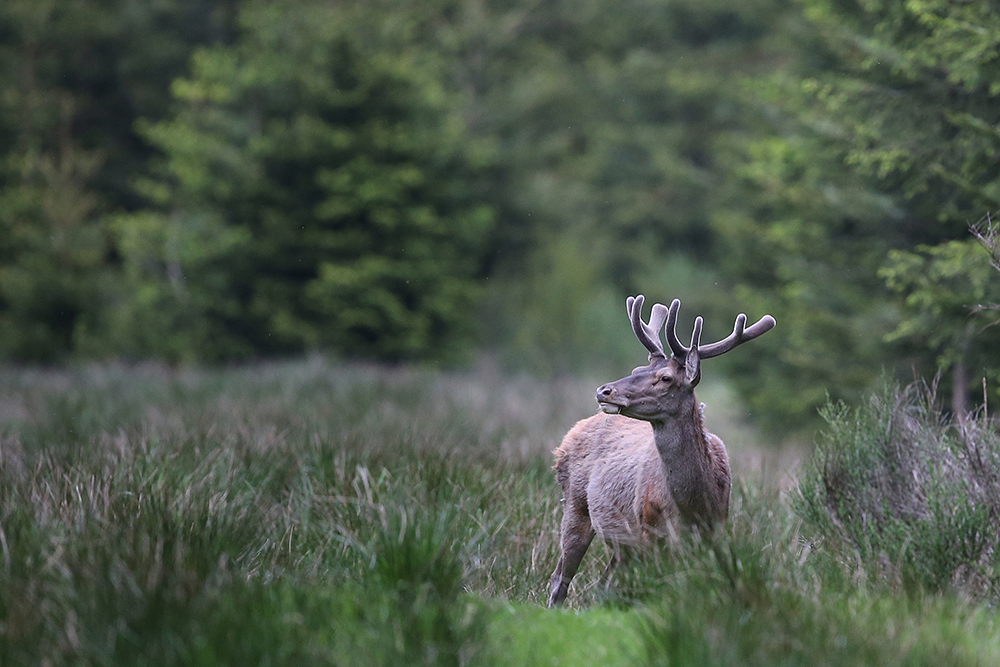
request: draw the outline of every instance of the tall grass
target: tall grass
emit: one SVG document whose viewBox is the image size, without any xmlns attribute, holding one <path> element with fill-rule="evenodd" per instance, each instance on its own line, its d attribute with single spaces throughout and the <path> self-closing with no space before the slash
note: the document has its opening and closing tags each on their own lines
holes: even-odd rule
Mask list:
<svg viewBox="0 0 1000 667">
<path fill-rule="evenodd" d="M 860 565 L 901 551 L 851 546 L 852 512 L 829 514 L 830 501 L 808 491 L 821 487 L 820 464 L 802 479 L 801 518 L 778 487 L 739 472 L 731 522 L 711 538 L 647 552 L 621 570 L 611 591 L 598 585 L 605 551 L 595 544 L 573 586 L 570 610 L 543 610 L 546 582 L 557 557 L 559 497 L 549 454 L 569 425 L 592 410 L 593 381 L 542 382 L 490 372 L 442 373 L 408 368 L 337 364 L 315 359 L 214 371 L 115 366 L 49 371 L 5 369 L 0 379 L 0 665 L 301 664 L 317 665 L 630 664 L 971 664 L 1000 659 L 997 625 L 990 610 L 914 575 L 913 595 L 898 597 L 892 587 L 860 585 L 883 571 Z M 990 573 L 989 551 L 972 546 L 981 579 Z M 860 502 L 860 489 L 846 485 L 841 503 Z"/>
<path fill-rule="evenodd" d="M 974 606 L 959 598 L 924 594 L 901 596 L 860 583 L 854 564 L 820 552 L 808 538 L 813 529 L 791 514 L 788 500 L 775 492 L 744 485 L 736 490 L 731 524 L 710 539 L 685 544 L 665 554 L 654 554 L 631 575 L 639 599 L 637 657 L 641 664 L 739 666 L 799 665 L 812 667 L 847 665 L 990 665 L 1000 659 L 1000 644 L 994 634 L 999 626 L 991 608 Z"/>
<path fill-rule="evenodd" d="M 0 551 L 4 560 L 0 576 L 0 663 L 129 664 L 144 658 L 162 664 L 239 663 L 256 657 L 334 663 L 363 657 L 367 664 L 459 664 L 479 652 L 482 621 L 463 599 L 466 590 L 530 601 L 537 593 L 533 568 L 547 568 L 557 497 L 550 486 L 547 455 L 564 424 L 577 416 L 568 408 L 570 389 L 514 379 L 504 382 L 406 369 L 332 365 L 317 360 L 214 372 L 112 367 L 59 372 L 7 371 L 0 387 Z"/>
</svg>

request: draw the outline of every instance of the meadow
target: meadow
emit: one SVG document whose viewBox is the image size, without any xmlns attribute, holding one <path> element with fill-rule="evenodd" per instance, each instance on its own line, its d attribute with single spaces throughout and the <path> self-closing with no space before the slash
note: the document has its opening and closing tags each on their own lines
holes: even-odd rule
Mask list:
<svg viewBox="0 0 1000 667">
<path fill-rule="evenodd" d="M 4 368 L 0 378 L 0 665 L 866 665 L 975 665 L 1000 663 L 994 532 L 1000 504 L 996 430 L 985 416 L 960 430 L 932 416 L 920 393 L 888 390 L 861 408 L 828 407 L 828 427 L 811 459 L 797 463 L 799 450 L 780 450 L 749 425 L 722 383 L 700 388 L 709 423 L 732 449 L 735 483 L 731 521 L 712 538 L 645 553 L 620 570 L 610 590 L 597 584 L 608 552 L 594 544 L 562 610 L 544 609 L 547 581 L 557 557 L 560 494 L 551 471 L 551 451 L 574 421 L 594 412 L 594 378 L 540 380 L 483 368 L 466 372 L 342 363 L 316 358 L 212 370 L 116 365 L 51 370 Z"/>
</svg>

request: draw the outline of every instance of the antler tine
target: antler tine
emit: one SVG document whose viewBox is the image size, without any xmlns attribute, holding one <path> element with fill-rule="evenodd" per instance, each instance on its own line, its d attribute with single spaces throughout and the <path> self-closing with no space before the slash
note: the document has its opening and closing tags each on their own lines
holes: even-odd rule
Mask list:
<svg viewBox="0 0 1000 667">
<path fill-rule="evenodd" d="M 729 351 L 739 345 L 755 338 L 765 333 L 775 326 L 776 321 L 772 316 L 766 315 L 749 327 L 745 327 L 746 315 L 741 313 L 737 317 L 733 331 L 726 339 L 699 348 L 699 358 L 705 359 L 717 356 Z"/>
<path fill-rule="evenodd" d="M 695 320 L 692 336 L 691 343 L 689 350 L 694 350 L 699 352 L 699 359 L 702 355 L 700 353 L 700 341 L 703 323 L 703 318 L 699 315 Z"/>
<path fill-rule="evenodd" d="M 648 325 L 641 320 L 641 311 L 644 300 L 643 294 L 635 297 L 628 297 L 626 303 L 627 309 L 634 333 L 638 339 L 650 353 L 650 359 L 654 356 L 666 357 L 660 340 L 659 331 L 667 314 L 667 309 L 661 304 L 654 304 Z"/>
<path fill-rule="evenodd" d="M 646 327 L 647 331 L 651 337 L 655 339 L 659 345 L 661 352 L 663 348 L 660 337 L 660 331 L 663 329 L 665 320 L 668 315 L 668 308 L 662 304 L 658 303 L 653 305 L 648 325 Z"/>
<path fill-rule="evenodd" d="M 682 358 L 686 355 L 689 349 L 682 344 L 676 334 L 676 325 L 678 313 L 680 306 L 680 299 L 674 299 L 670 306 L 667 318 L 664 332 L 666 341 L 672 353 L 675 357 Z"/>
</svg>

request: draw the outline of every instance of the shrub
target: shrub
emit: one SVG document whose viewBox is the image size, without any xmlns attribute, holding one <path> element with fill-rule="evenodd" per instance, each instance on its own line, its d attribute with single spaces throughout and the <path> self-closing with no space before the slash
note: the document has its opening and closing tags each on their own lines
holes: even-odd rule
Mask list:
<svg viewBox="0 0 1000 667">
<path fill-rule="evenodd" d="M 796 510 L 837 554 L 852 560 L 867 578 L 912 590 L 953 591 L 994 598 L 1000 590 L 996 569 L 998 534 L 995 528 L 1000 511 L 1000 432 L 984 413 L 957 424 L 943 416 L 936 406 L 934 386 L 918 383 L 902 389 L 887 386 L 864 406 L 853 410 L 841 404 L 829 404 L 822 413 L 828 425 L 800 482 Z"/>
</svg>

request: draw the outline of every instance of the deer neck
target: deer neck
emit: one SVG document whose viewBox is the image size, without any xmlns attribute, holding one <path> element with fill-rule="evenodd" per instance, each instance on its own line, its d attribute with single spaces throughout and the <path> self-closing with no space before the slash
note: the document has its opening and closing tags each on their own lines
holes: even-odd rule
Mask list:
<svg viewBox="0 0 1000 667">
<path fill-rule="evenodd" d="M 708 446 L 702 415 L 693 396 L 689 406 L 685 406 L 677 417 L 653 423 L 654 440 L 665 468 L 667 483 L 682 520 L 690 524 L 709 525 L 717 520 L 719 512 L 718 489 L 713 460 Z"/>
</svg>

